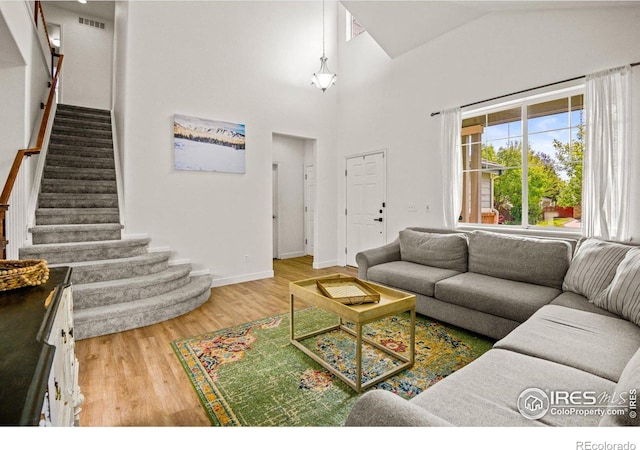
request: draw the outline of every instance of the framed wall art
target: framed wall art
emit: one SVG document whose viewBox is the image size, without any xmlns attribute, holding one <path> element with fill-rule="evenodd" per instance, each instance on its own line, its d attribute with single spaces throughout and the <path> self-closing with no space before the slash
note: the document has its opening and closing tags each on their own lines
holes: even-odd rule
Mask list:
<svg viewBox="0 0 640 450">
<path fill-rule="evenodd" d="M 174 133 L 174 169 L 182 171 L 200 171 L 234 173 L 245 174 L 245 124 L 240 124 L 175 114 L 173 127 Z"/>
</svg>

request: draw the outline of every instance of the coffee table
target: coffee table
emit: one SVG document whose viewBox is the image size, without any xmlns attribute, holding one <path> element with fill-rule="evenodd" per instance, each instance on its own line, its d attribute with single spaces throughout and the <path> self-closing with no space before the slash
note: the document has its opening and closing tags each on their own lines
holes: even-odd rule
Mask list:
<svg viewBox="0 0 640 450">
<path fill-rule="evenodd" d="M 357 305 L 344 304 L 323 294 L 317 286 L 317 280 L 336 278 L 352 278 L 341 274 L 334 274 L 289 283 L 290 301 L 290 339 L 291 343 L 359 393 L 365 389 L 379 382 L 413 366 L 415 354 L 415 295 L 366 281 L 359 280 L 380 294 L 380 301 L 376 303 L 364 303 Z M 330 332 L 336 330 L 343 330 L 356 338 L 356 373 L 355 382 L 345 376 L 329 363 L 303 345 L 300 341 L 315 336 Z M 410 315 L 410 336 L 409 357 L 401 355 L 366 337 L 362 336 L 363 325 L 386 317 L 400 314 L 408 311 Z M 295 310 L 294 306 L 296 297 L 313 305 L 338 316 L 338 324 L 298 336 L 295 335 Z M 372 379 L 362 384 L 362 352 L 363 342 L 372 346 L 400 361 L 400 364 Z M 354 324 L 355 330 L 346 326 L 347 322 Z"/>
</svg>

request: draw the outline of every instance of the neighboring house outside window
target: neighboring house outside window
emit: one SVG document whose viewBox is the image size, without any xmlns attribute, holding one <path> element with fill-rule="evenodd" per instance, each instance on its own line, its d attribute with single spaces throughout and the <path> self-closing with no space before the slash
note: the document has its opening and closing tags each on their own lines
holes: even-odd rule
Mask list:
<svg viewBox="0 0 640 450">
<path fill-rule="evenodd" d="M 572 89 L 501 104 L 490 108 L 463 113 L 462 124 L 463 179 L 462 206 L 459 222 L 470 224 L 492 224 L 498 226 L 512 225 L 525 228 L 536 227 L 557 227 L 579 231 L 581 226 L 582 182 L 582 165 L 584 146 L 584 87 Z"/>
</svg>

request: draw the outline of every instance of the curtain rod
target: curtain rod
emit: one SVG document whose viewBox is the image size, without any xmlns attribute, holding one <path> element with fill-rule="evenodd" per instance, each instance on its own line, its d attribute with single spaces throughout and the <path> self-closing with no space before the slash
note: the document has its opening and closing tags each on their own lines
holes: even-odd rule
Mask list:
<svg viewBox="0 0 640 450">
<path fill-rule="evenodd" d="M 496 100 L 515 95 L 556 85 L 578 80 L 586 77 L 586 74 L 581 76 L 575 77 L 531 88 L 491 98 L 475 102 L 460 106 L 460 108 L 463 108 L 491 101 Z M 430 114 L 432 118 L 433 117 L 441 114 L 441 112 L 434 112 Z M 640 65 L 640 62 L 630 64 L 630 66 L 633 67 Z"/>
</svg>

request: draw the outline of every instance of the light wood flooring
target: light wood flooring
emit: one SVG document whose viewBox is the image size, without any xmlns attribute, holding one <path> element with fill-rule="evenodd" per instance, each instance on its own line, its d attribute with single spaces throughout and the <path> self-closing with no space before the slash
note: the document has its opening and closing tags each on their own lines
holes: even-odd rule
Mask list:
<svg viewBox="0 0 640 450">
<path fill-rule="evenodd" d="M 77 341 L 76 349 L 79 366 L 79 384 L 85 398 L 80 415 L 80 426 L 85 427 L 141 426 L 210 426 L 209 421 L 186 374 L 170 345 L 171 341 L 237 325 L 289 311 L 288 282 L 333 273 L 340 273 L 356 276 L 358 270 L 348 267 L 336 267 L 318 270 L 312 269 L 312 257 L 283 260 L 274 260 L 274 278 L 214 288 L 208 301 L 194 311 L 174 319 L 150 326 L 129 331 Z"/>
</svg>

